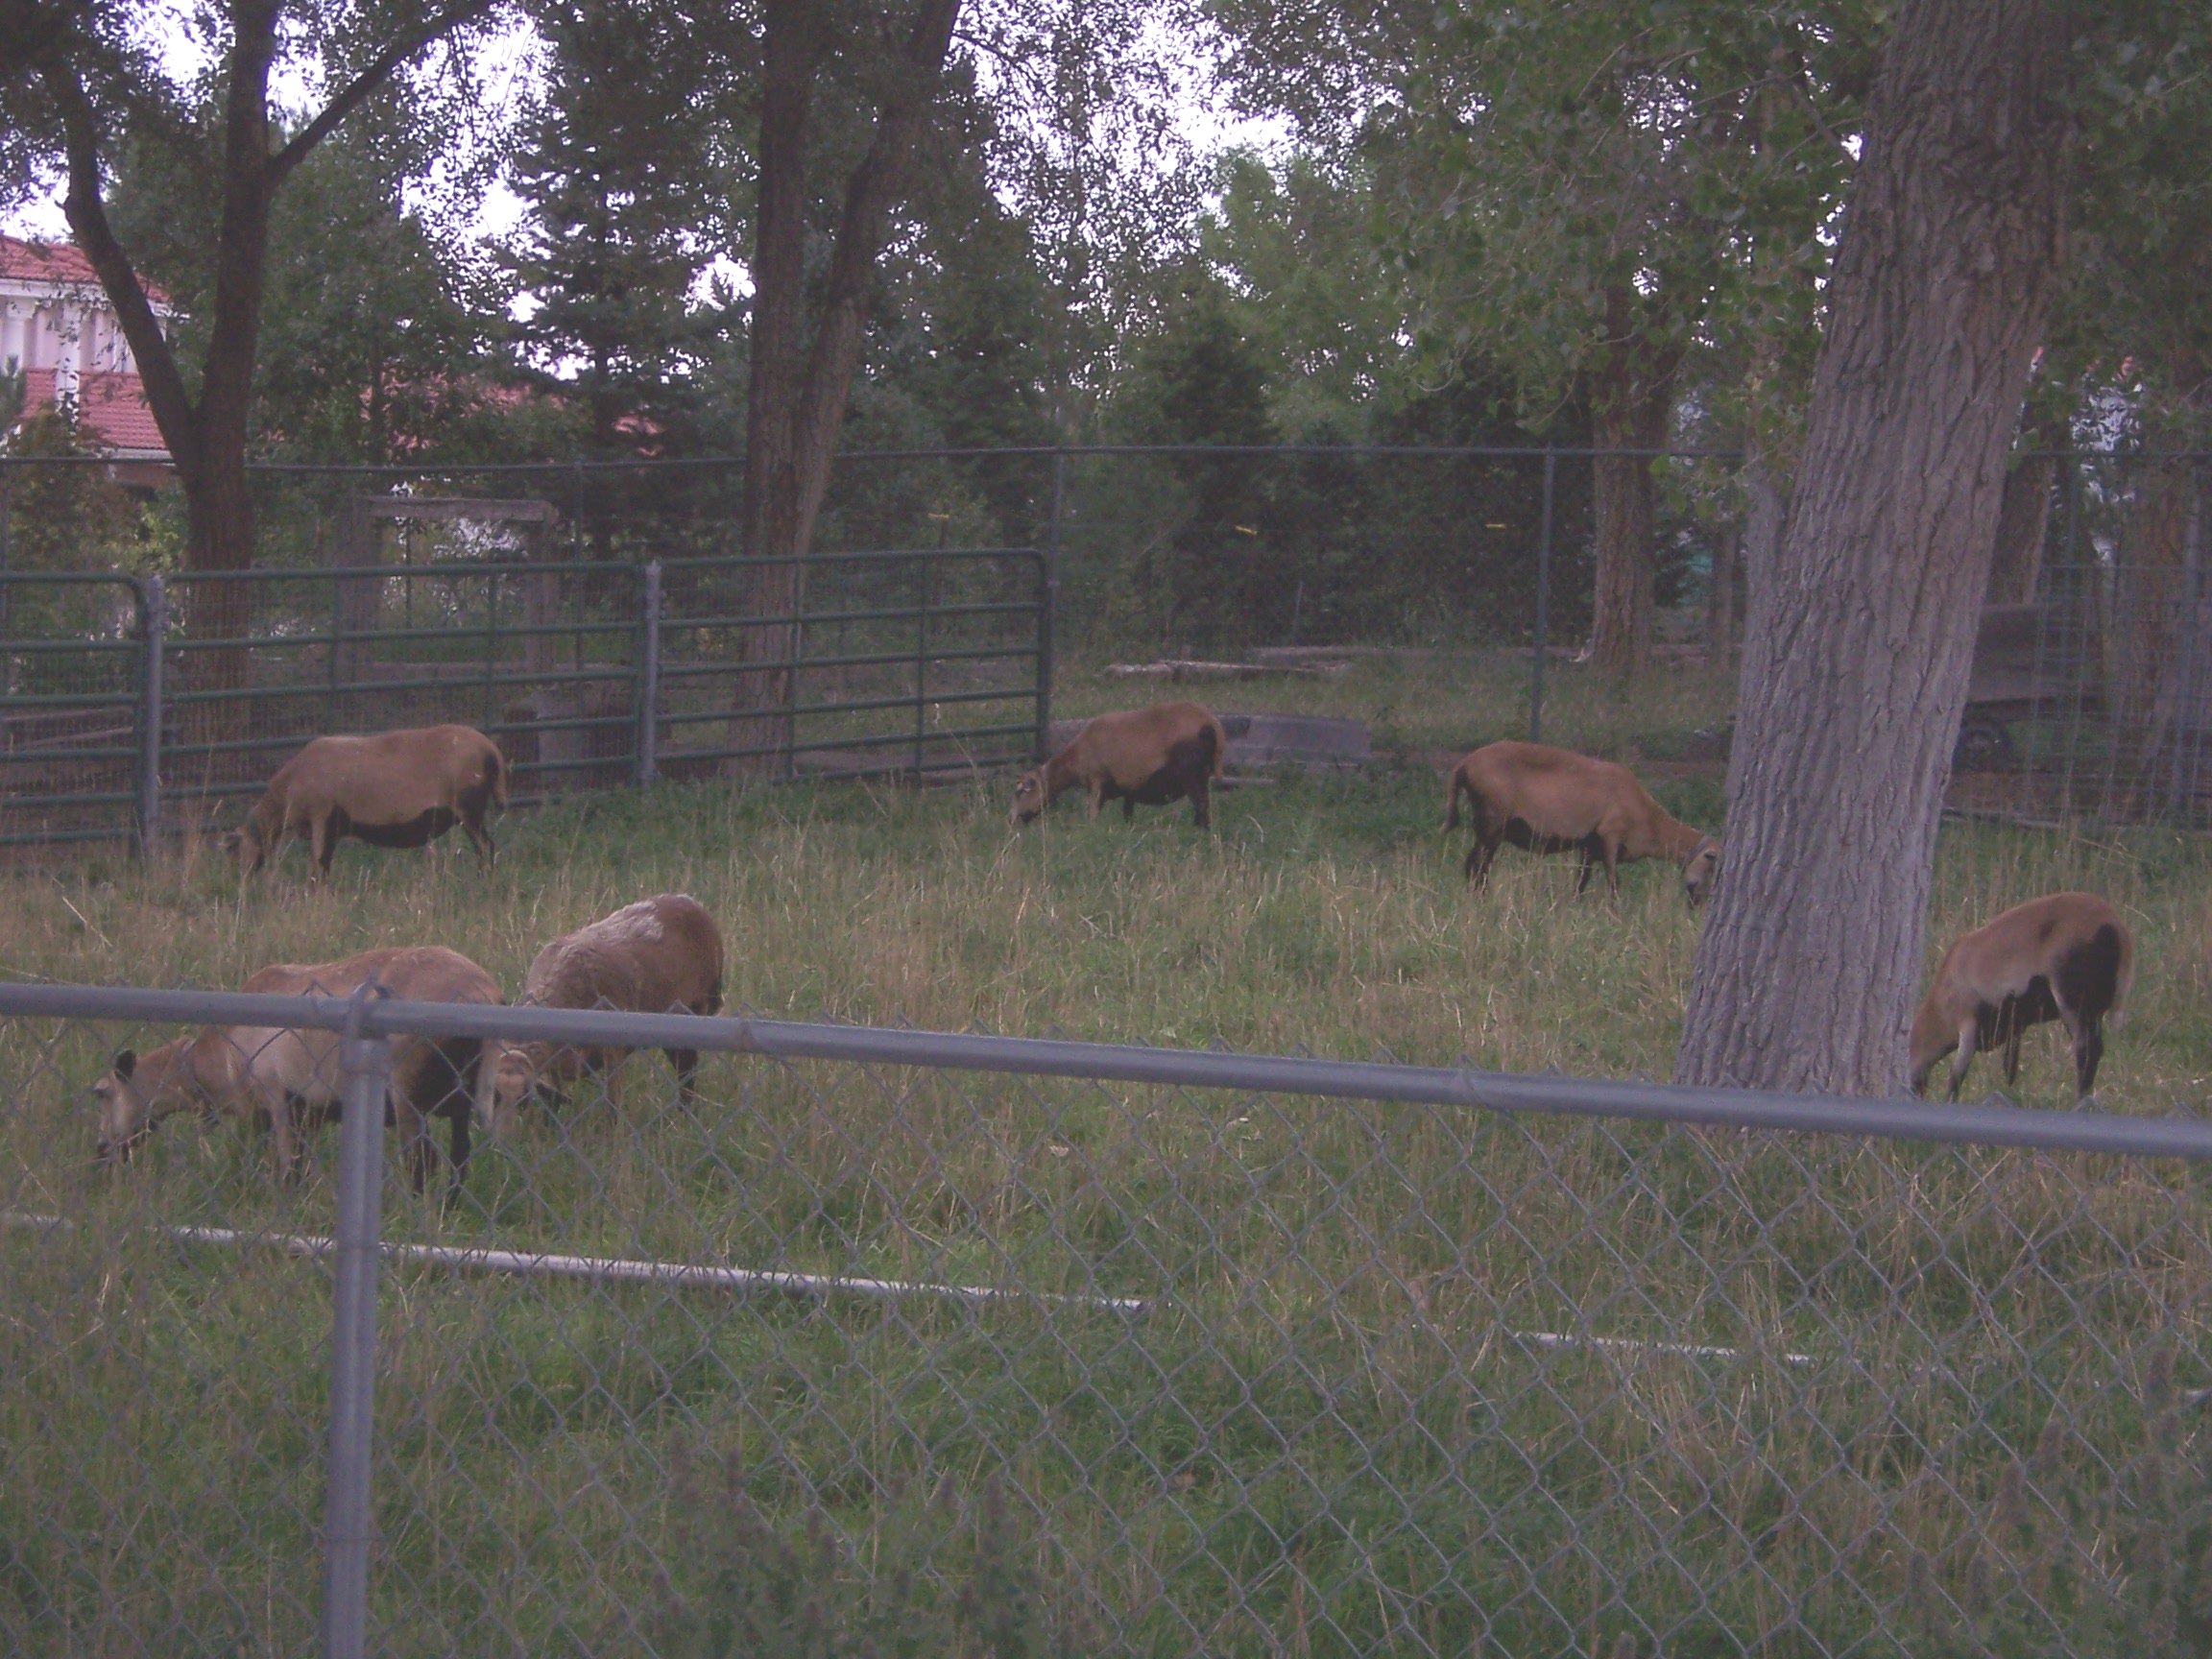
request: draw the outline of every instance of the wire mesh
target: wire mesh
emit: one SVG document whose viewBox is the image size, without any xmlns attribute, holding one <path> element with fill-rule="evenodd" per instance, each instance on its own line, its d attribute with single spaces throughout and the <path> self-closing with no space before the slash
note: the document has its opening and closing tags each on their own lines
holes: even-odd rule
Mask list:
<svg viewBox="0 0 2212 1659">
<path fill-rule="evenodd" d="M 1367 717 L 1383 748 L 1442 744 L 1418 710 L 1448 685 L 1480 705 L 1457 724 L 1719 772 L 1729 744 L 1734 656 L 1745 609 L 1745 512 L 1732 456 L 1652 456 L 1651 676 L 1627 689 L 1575 660 L 1592 632 L 1597 572 L 1594 460 L 1586 450 L 1406 446 L 881 452 L 842 457 L 794 603 L 763 612 L 736 546 L 740 471 L 731 459 L 447 469 L 262 468 L 253 472 L 260 564 L 252 573 L 174 575 L 163 781 L 204 805 L 251 790 L 305 735 L 454 718 L 484 726 L 508 746 L 527 798 L 645 775 L 952 771 L 1026 757 L 1058 677 L 1069 710 L 1152 693 L 1158 679 L 1079 685 L 1104 666 L 1159 669 L 1152 658 L 1221 657 L 1238 672 L 1316 675 L 1388 660 L 1355 686 L 1270 685 L 1263 699 Z M 2203 475 L 2200 460 L 2087 453 L 2022 458 L 2044 496 L 1984 614 L 1949 796 L 1955 809 L 2041 823 L 2206 822 L 2212 811 L 2212 599 L 2202 581 Z M 128 663 L 121 579 L 76 575 L 114 562 L 115 525 L 82 509 L 89 469 L 14 460 L 5 469 L 12 505 L 0 527 L 0 656 L 9 665 L 8 797 L 0 838 L 94 837 L 129 824 L 120 726 L 145 667 Z M 668 575 L 656 724 L 639 723 L 643 569 L 658 559 Z M 1654 687 L 1666 691 L 1666 731 L 1631 717 Z M 151 525 L 178 517 L 172 491 L 131 512 Z M 669 763 L 643 764 L 641 730 Z"/>
<path fill-rule="evenodd" d="M 388 1151 L 374 1440 L 371 1651 L 813 1651 L 902 1636 L 912 1650 L 1651 1654 L 2185 1650 L 2203 1643 L 2212 1472 L 2199 1408 L 2212 1388 L 2205 1162 L 1493 1110 L 1399 1098 L 1402 1069 L 1337 1067 L 1325 1095 L 1164 1079 L 1286 1076 L 1264 1058 L 1098 1049 L 1149 1083 L 1064 1074 L 1024 1046 L 963 1039 L 979 1069 L 742 1053 L 744 1022 L 717 1022 L 691 1097 L 650 1047 L 524 1105 L 449 1199 L 413 1195 Z M 13 1651 L 300 1649 L 312 1642 L 337 1136 L 312 1131 L 301 1178 L 281 1184 L 251 1125 L 179 1113 L 122 1170 L 94 1168 L 90 1084 L 127 1033 L 110 1024 L 18 1017 L 2 1034 L 0 1412 L 0 1633 Z M 2040 1114 L 2035 1132 L 2100 1146 L 2109 1119 Z M 825 1052 L 850 1031 L 787 1025 Z"/>
<path fill-rule="evenodd" d="M 144 659 L 142 596 L 138 585 L 129 577 L 65 573 L 32 576 L 0 572 L 0 849 L 126 836 L 133 827 Z"/>
</svg>

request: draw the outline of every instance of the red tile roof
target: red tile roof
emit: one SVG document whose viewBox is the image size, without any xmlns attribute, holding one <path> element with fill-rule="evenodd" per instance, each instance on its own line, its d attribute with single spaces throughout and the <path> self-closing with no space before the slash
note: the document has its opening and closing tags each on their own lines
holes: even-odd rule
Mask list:
<svg viewBox="0 0 2212 1659">
<path fill-rule="evenodd" d="M 31 242 L 0 235 L 0 279 L 100 286 L 100 279 L 87 257 L 74 244 Z M 149 300 L 159 306 L 167 304 L 167 297 L 161 287 L 141 281 Z"/>
<path fill-rule="evenodd" d="M 77 419 L 85 437 L 100 450 L 166 457 L 166 446 L 136 374 L 83 373 L 79 376 Z M 24 371 L 26 414 L 41 411 L 55 404 L 55 370 L 48 368 Z"/>
</svg>

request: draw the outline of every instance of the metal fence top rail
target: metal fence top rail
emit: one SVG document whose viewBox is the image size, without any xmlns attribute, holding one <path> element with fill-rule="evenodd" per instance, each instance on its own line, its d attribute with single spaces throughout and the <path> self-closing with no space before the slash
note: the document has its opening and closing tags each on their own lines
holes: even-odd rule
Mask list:
<svg viewBox="0 0 2212 1659">
<path fill-rule="evenodd" d="M 780 1021 L 344 998 L 12 983 L 0 985 L 0 1017 L 325 1029 L 369 1038 L 404 1034 L 637 1047 L 687 1047 L 786 1059 L 889 1065 L 1624 1119 L 2212 1162 L 2212 1122 L 1887 1099 L 1791 1094 L 1374 1063 Z"/>
<path fill-rule="evenodd" d="M 1027 459 L 1129 455 L 1278 455 L 1540 458 L 1626 457 L 1741 460 L 1745 452 L 1736 447 L 1605 447 L 1565 445 L 1478 445 L 1290 444 L 1264 445 L 1121 445 L 1090 443 L 1048 445 L 841 450 L 839 461 Z M 556 460 L 437 465 L 248 461 L 249 472 L 391 478 L 412 480 L 521 474 L 630 473 L 692 469 L 735 469 L 744 463 L 741 454 Z M 2146 462 L 2212 460 L 2212 449 L 2038 449 L 2014 451 L 2014 457 Z M 104 455 L 0 456 L 0 470 L 64 465 L 113 466 L 118 458 Z"/>
</svg>

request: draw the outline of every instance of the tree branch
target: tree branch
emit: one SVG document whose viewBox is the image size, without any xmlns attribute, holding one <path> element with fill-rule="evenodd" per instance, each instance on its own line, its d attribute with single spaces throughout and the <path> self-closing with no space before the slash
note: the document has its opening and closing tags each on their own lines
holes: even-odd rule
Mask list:
<svg viewBox="0 0 2212 1659">
<path fill-rule="evenodd" d="M 412 31 L 400 36 L 356 74 L 311 123 L 270 158 L 267 178 L 273 188 L 416 53 L 461 25 L 491 11 L 500 0 L 450 0 Z"/>
<path fill-rule="evenodd" d="M 156 424 L 181 473 L 198 467 L 200 423 L 173 353 L 137 274 L 111 230 L 101 191 L 101 147 L 98 115 L 76 74 L 41 64 L 39 74 L 55 95 L 62 116 L 69 180 L 63 210 L 82 251 L 99 276 L 134 357 Z"/>
</svg>

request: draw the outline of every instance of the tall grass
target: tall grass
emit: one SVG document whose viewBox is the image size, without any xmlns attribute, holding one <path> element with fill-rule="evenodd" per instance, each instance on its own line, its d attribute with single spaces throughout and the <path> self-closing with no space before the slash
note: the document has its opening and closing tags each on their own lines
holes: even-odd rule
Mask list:
<svg viewBox="0 0 2212 1659">
<path fill-rule="evenodd" d="M 617 1652 L 691 1641 L 722 1598 L 762 1598 L 781 1579 L 723 1570 L 711 1512 L 726 1470 L 752 1560 L 816 1560 L 864 1585 L 919 1570 L 915 1493 L 971 1507 L 1002 1491 L 1025 1571 L 993 1578 L 1031 1646 L 1150 1652 L 1909 1653 L 1982 1629 L 1992 1651 L 2065 1651 L 2070 1627 L 2177 1629 L 2205 1454 L 2177 1401 L 2212 1379 L 2212 1259 L 2201 1177 L 2176 1166 L 893 1070 L 710 1059 L 698 1110 L 674 1103 L 661 1061 L 636 1058 L 622 1112 L 579 1096 L 487 1154 L 446 1214 L 387 1190 L 394 1234 L 1148 1298 L 1152 1312 L 805 1302 L 387 1271 L 378 1407 L 379 1650 Z M 305 892 L 297 862 L 248 893 L 206 858 L 19 879 L 0 890 L 0 969 L 90 982 L 233 985 L 255 967 L 408 941 L 455 945 L 514 987 L 541 940 L 649 891 L 690 890 L 724 925 L 731 1002 L 760 1013 L 1664 1077 L 1696 939 L 1670 868 L 1630 869 L 1620 900 L 1572 897 L 1573 865 L 1507 854 L 1481 896 L 1465 892 L 1429 773 L 1412 770 L 1234 792 L 1208 836 L 1172 812 L 1009 830 L 998 791 L 670 789 L 576 804 L 509 824 L 501 867 L 347 850 L 329 890 Z M 0 1640 L 18 1652 L 297 1651 L 312 1633 L 328 1282 L 319 1268 L 160 1242 L 150 1220 L 326 1230 L 331 1135 L 304 1185 L 276 1190 L 258 1140 L 177 1119 L 120 1177 L 95 1176 L 84 1086 L 126 1033 L 16 1025 L 0 1035 L 0 1200 L 79 1224 L 0 1240 Z M 2212 871 L 2199 842 L 2147 831 L 2102 843 L 1960 826 L 1945 833 L 1930 948 L 2013 901 L 2064 884 L 2107 892 L 2139 933 L 2139 989 L 2101 1083 L 2104 1108 L 2158 1114 L 2203 1096 Z M 2038 1109 L 2072 1103 L 2061 1043 L 2033 1036 L 2019 1090 Z M 1531 1342 L 1543 1332 L 1727 1347 L 1735 1358 Z M 1711 784 L 1663 786 L 1674 808 L 1711 824 Z M 983 1626 L 944 1617 L 956 1649 Z"/>
</svg>

